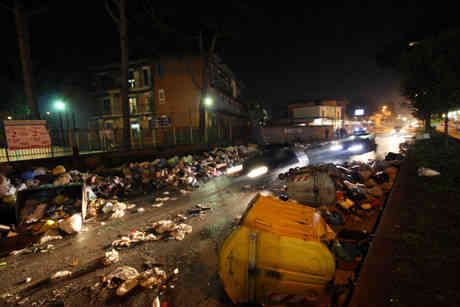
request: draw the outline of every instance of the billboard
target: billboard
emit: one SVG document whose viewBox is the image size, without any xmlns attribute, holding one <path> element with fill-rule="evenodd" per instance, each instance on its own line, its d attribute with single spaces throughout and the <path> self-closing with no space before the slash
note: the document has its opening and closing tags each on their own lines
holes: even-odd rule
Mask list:
<svg viewBox="0 0 460 307">
<path fill-rule="evenodd" d="M 47 129 L 46 128 L 46 121 L 42 120 L 7 120 L 9 121 L 4 121 L 5 133 L 8 146 L 9 150 L 26 149 L 30 149 L 47 147 L 51 147 L 51 140 Z"/>
<path fill-rule="evenodd" d="M 364 109 L 355 109 L 354 114 L 356 116 L 363 116 L 364 114 Z"/>
</svg>

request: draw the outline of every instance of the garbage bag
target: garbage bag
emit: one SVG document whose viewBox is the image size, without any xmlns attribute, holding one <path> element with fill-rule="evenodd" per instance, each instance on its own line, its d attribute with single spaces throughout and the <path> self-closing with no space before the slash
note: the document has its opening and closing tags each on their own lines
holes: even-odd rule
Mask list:
<svg viewBox="0 0 460 307">
<path fill-rule="evenodd" d="M 175 156 L 171 158 L 167 161 L 170 166 L 174 166 L 178 163 L 179 159 L 179 157 L 177 156 Z"/>
<path fill-rule="evenodd" d="M 35 170 L 33 171 L 36 177 L 37 176 L 46 175 L 47 173 L 47 172 L 46 168 L 42 167 L 38 167 L 40 168 L 33 169 Z"/>
<path fill-rule="evenodd" d="M 59 228 L 68 234 L 71 234 L 76 232 L 80 232 L 82 228 L 82 218 L 81 214 L 75 214 L 70 217 L 67 218 L 59 224 Z"/>
<path fill-rule="evenodd" d="M 66 173 L 66 170 L 64 166 L 60 165 L 56 166 L 52 171 L 52 174 L 55 175 L 60 175 Z"/>
<path fill-rule="evenodd" d="M 385 160 L 388 161 L 399 160 L 403 160 L 404 158 L 404 156 L 398 153 L 390 152 L 386 155 Z"/>
<path fill-rule="evenodd" d="M 22 173 L 20 177 L 22 177 L 20 178 L 26 181 L 27 180 L 34 179 L 36 175 L 33 170 L 32 172 L 30 169 L 30 171 L 26 171 Z"/>
<path fill-rule="evenodd" d="M 343 217 L 339 214 L 340 213 L 327 211 L 322 213 L 322 217 L 324 218 L 327 223 L 327 224 L 335 226 L 340 226 L 344 224 L 344 222 Z"/>
<path fill-rule="evenodd" d="M 440 172 L 437 171 L 429 168 L 421 167 L 417 170 L 418 176 L 436 176 L 440 175 Z"/>
</svg>

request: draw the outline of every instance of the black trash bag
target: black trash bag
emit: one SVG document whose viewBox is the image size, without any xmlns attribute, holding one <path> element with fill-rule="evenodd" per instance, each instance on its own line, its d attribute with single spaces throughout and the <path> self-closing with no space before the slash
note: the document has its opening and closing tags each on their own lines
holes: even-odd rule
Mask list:
<svg viewBox="0 0 460 307">
<path fill-rule="evenodd" d="M 283 194 L 280 194 L 279 198 L 281 199 L 279 200 L 287 201 L 288 199 L 288 195 L 284 193 L 282 193 Z"/>
<path fill-rule="evenodd" d="M 385 183 L 389 181 L 389 177 L 386 173 L 382 172 L 378 172 L 376 175 L 371 177 L 377 184 L 381 184 Z"/>
<path fill-rule="evenodd" d="M 363 256 L 360 250 L 354 245 L 350 243 L 344 243 L 334 242 L 331 247 L 331 250 L 336 257 L 340 260 L 345 261 L 351 261 L 355 260 L 355 258 Z"/>
<path fill-rule="evenodd" d="M 344 225 L 344 221 L 342 216 L 338 213 L 336 212 L 332 212 L 328 211 L 322 213 L 322 216 L 329 225 L 337 226 L 341 226 Z"/>
<path fill-rule="evenodd" d="M 385 158 L 386 161 L 401 160 L 405 159 L 404 158 L 403 155 L 399 154 L 400 153 L 389 152 Z"/>
</svg>

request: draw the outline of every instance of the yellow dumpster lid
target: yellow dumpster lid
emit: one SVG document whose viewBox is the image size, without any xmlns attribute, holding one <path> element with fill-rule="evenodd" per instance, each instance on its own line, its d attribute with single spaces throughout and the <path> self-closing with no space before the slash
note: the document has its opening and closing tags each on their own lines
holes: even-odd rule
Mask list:
<svg viewBox="0 0 460 307">
<path fill-rule="evenodd" d="M 305 240 L 311 240 L 316 241 L 335 239 L 336 235 L 334 232 L 315 209 L 311 207 L 294 202 L 285 201 L 269 196 L 263 196 L 258 194 L 248 207 L 241 221 L 242 225 L 252 228 L 256 230 L 267 231 L 280 235 Z"/>
</svg>

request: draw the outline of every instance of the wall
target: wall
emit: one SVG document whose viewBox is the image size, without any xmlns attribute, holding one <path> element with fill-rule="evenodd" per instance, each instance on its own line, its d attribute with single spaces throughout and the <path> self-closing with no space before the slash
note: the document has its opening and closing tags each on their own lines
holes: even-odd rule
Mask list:
<svg viewBox="0 0 460 307">
<path fill-rule="evenodd" d="M 176 57 L 172 58 L 162 58 L 160 61 L 160 76 L 158 73 L 158 68 L 153 72 L 154 80 L 154 92 L 155 114 L 159 116 L 164 115 L 170 116 L 172 120 L 172 125 L 176 127 L 199 127 L 199 113 L 200 91 L 194 81 L 201 87 L 202 81 L 201 76 L 202 62 L 202 58 L 189 56 L 181 58 Z M 159 97 L 161 88 L 163 90 L 165 99 L 164 103 L 160 102 Z"/>
<path fill-rule="evenodd" d="M 335 138 L 334 131 L 332 126 L 316 126 L 294 127 L 287 127 L 279 126 L 277 127 L 266 127 L 261 129 L 263 138 L 265 142 L 270 143 L 283 143 L 287 142 L 289 143 L 293 142 L 297 140 L 304 142 L 310 142 L 316 139 L 325 139 L 327 128 L 329 132 L 328 138 L 331 139 Z"/>
</svg>

